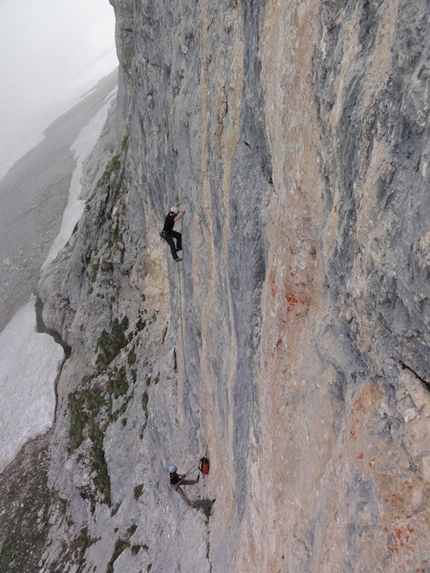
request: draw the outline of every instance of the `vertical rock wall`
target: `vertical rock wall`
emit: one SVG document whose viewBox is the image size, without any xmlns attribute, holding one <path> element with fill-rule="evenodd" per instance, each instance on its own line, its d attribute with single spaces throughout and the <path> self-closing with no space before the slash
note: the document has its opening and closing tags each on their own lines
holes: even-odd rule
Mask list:
<svg viewBox="0 0 430 573">
<path fill-rule="evenodd" d="M 74 237 L 40 283 L 46 325 L 59 331 L 73 351 L 59 383 L 58 417 L 51 444 L 50 487 L 57 497 L 52 506 L 49 545 L 41 561 L 45 571 L 157 571 L 268 572 L 427 571 L 429 557 L 427 500 L 430 479 L 428 301 L 429 235 L 428 169 L 428 2 L 392 0 L 345 2 L 330 0 L 285 1 L 185 0 L 179 3 L 111 0 L 116 12 L 118 50 L 122 68 L 116 129 L 105 157 L 110 154 L 103 177 L 89 185 L 87 210 Z M 211 474 L 187 489 L 197 508 L 190 510 L 167 485 L 166 466 L 173 462 L 192 473 L 203 452 L 211 457 Z M 179 199 L 186 211 L 183 221 L 184 261 L 176 266 L 158 234 L 167 210 Z"/>
</svg>

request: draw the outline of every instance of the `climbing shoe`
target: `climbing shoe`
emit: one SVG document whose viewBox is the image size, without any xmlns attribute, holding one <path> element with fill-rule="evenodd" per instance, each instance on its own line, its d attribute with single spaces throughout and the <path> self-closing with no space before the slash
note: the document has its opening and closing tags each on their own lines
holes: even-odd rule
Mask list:
<svg viewBox="0 0 430 573">
<path fill-rule="evenodd" d="M 180 258 L 175 259 L 175 262 L 179 262 L 183 260 L 183 259 L 179 257 Z"/>
</svg>

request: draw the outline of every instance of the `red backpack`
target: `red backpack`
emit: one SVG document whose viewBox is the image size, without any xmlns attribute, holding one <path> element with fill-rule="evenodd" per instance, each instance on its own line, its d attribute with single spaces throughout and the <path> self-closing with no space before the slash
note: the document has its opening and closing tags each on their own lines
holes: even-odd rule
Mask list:
<svg viewBox="0 0 430 573">
<path fill-rule="evenodd" d="M 199 469 L 202 473 L 206 475 L 209 474 L 210 464 L 208 458 L 204 457 L 202 457 L 199 463 Z"/>
</svg>

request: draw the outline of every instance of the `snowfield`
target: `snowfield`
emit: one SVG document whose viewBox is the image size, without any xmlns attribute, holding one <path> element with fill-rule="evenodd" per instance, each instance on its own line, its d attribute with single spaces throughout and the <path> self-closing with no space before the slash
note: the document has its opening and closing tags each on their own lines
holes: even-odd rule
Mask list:
<svg viewBox="0 0 430 573">
<path fill-rule="evenodd" d="M 20 449 L 26 442 L 47 431 L 52 425 L 54 419 L 56 400 L 54 384 L 64 356 L 63 349 L 47 334 L 36 333 L 35 296 L 19 311 L 0 334 L 0 393 L 2 398 L 0 402 L 0 473 L 12 461 Z"/>
<path fill-rule="evenodd" d="M 85 201 L 80 199 L 82 170 L 83 163 L 95 145 L 105 123 L 110 105 L 114 96 L 116 96 L 117 90 L 115 89 L 108 97 L 105 104 L 87 126 L 83 128 L 75 142 L 71 147 L 75 154 L 76 166 L 72 176 L 69 192 L 69 201 L 64 211 L 60 230 L 53 244 L 43 265 L 43 268 L 47 266 L 67 243 L 72 234 L 73 230 L 83 213 Z"/>
</svg>

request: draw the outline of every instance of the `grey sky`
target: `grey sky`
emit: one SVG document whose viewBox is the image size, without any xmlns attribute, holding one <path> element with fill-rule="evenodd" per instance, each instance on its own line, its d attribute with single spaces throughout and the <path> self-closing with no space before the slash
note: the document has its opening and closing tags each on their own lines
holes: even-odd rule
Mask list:
<svg viewBox="0 0 430 573">
<path fill-rule="evenodd" d="M 0 178 L 4 175 L 5 169 L 41 140 L 43 130 L 56 118 L 76 103 L 81 95 L 91 88 L 97 81 L 115 68 L 117 63 L 114 45 L 114 18 L 113 9 L 108 0 L 0 0 L 0 112 L 2 119 L 2 128 L 0 132 Z"/>
</svg>

